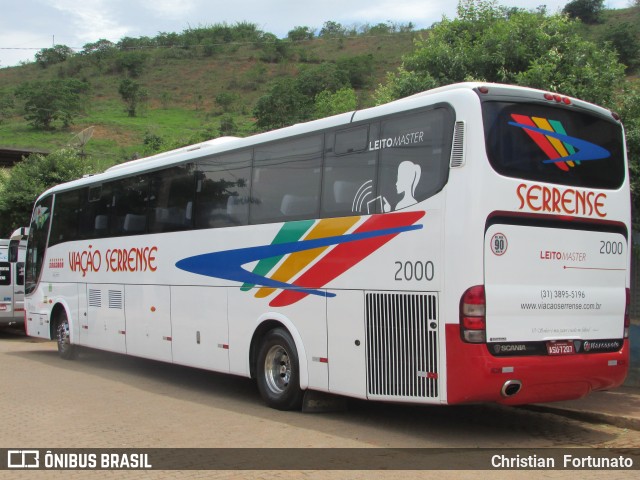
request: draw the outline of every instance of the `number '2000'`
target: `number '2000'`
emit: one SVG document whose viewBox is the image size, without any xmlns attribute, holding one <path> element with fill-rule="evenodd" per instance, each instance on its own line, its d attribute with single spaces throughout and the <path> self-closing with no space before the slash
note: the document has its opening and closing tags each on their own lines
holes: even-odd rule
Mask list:
<svg viewBox="0 0 640 480">
<path fill-rule="evenodd" d="M 601 239 L 600 244 L 600 254 L 615 255 L 621 255 L 623 252 L 623 242 L 602 241 Z"/>
<path fill-rule="evenodd" d="M 395 264 L 396 268 L 395 275 L 395 281 L 412 281 L 414 280 L 419 281 L 423 280 L 430 281 L 434 279 L 434 263 L 431 261 L 404 261 L 406 262 L 396 261 Z"/>
</svg>

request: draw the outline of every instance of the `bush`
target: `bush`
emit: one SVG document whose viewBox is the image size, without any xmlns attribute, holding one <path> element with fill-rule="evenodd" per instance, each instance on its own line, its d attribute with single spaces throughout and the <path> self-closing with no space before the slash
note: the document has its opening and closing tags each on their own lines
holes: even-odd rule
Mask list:
<svg viewBox="0 0 640 480">
<path fill-rule="evenodd" d="M 234 119 L 231 115 L 223 115 L 220 120 L 220 125 L 219 132 L 221 136 L 232 136 L 237 134 L 238 128 L 236 123 Z"/>
<path fill-rule="evenodd" d="M 339 71 L 345 73 L 351 86 L 354 88 L 364 88 L 369 86 L 374 70 L 374 61 L 372 53 L 365 55 L 361 55 L 348 58 L 339 59 L 337 62 L 337 67 Z"/>
<path fill-rule="evenodd" d="M 560 92 L 604 105 L 611 102 L 612 92 L 622 85 L 624 68 L 611 50 L 584 39 L 580 34 L 577 22 L 561 15 L 547 16 L 544 10 L 529 12 L 522 10 L 509 10 L 481 0 L 467 0 L 459 4 L 457 20 L 445 19 L 432 28 L 428 37 L 417 42 L 414 52 L 404 57 L 402 68 L 388 79 L 391 84 L 383 88 L 378 96 L 416 93 L 413 88 L 420 88 L 434 80 L 437 86 L 469 80 L 516 84 Z"/>
<path fill-rule="evenodd" d="M 217 104 L 221 107 L 224 112 L 226 113 L 230 111 L 233 105 L 239 98 L 237 94 L 226 92 L 221 92 L 215 96 L 215 100 Z"/>
<path fill-rule="evenodd" d="M 33 205 L 38 196 L 47 189 L 58 184 L 77 179 L 90 172 L 89 168 L 79 152 L 73 149 L 66 149 L 53 152 L 49 155 L 37 154 L 31 154 L 24 160 L 13 167 L 8 177 L 0 177 L 0 232 L 6 235 L 19 227 L 28 226 Z"/>
<path fill-rule="evenodd" d="M 258 101 L 254 109 L 254 115 L 257 119 L 256 123 L 256 127 L 263 130 L 268 130 L 283 127 L 309 118 L 312 102 L 309 98 L 298 91 L 295 80 L 290 78 L 285 78 L 275 82 L 267 95 L 262 96 Z"/>
<path fill-rule="evenodd" d="M 296 89 L 303 95 L 308 97 L 312 101 L 315 99 L 316 95 L 325 90 L 334 92 L 346 86 L 349 86 L 348 73 L 346 70 L 342 70 L 339 65 L 333 63 L 325 62 L 319 65 L 309 66 L 302 67 L 296 78 Z"/>
<path fill-rule="evenodd" d="M 327 91 L 320 92 L 316 97 L 315 101 L 314 110 L 316 118 L 322 118 L 347 112 L 355 110 L 357 107 L 357 97 L 355 92 L 352 88 L 346 87 L 334 93 Z"/>
</svg>

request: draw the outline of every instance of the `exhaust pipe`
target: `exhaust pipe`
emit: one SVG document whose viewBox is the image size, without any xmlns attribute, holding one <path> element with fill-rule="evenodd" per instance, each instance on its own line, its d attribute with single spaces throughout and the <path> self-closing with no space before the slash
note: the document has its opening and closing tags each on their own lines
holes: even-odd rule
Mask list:
<svg viewBox="0 0 640 480">
<path fill-rule="evenodd" d="M 523 383 L 519 380 L 508 380 L 503 384 L 501 391 L 501 395 L 504 397 L 511 397 L 517 394 L 521 389 Z"/>
</svg>

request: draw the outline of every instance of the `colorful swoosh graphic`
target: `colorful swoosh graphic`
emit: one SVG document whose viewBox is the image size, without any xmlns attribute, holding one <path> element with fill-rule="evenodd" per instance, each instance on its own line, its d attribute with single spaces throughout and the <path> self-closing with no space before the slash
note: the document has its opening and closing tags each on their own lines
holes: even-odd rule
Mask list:
<svg viewBox="0 0 640 480">
<path fill-rule="evenodd" d="M 584 161 L 598 160 L 607 158 L 611 156 L 609 151 L 590 142 L 574 137 L 568 136 L 561 122 L 539 117 L 531 117 L 523 115 L 513 114 L 511 116 L 516 122 L 509 122 L 509 125 L 522 128 L 528 135 L 543 151 L 549 157 L 542 163 L 555 163 L 557 167 L 564 171 L 569 171 L 570 167 L 574 167 Z"/>
<path fill-rule="evenodd" d="M 209 253 L 188 257 L 177 262 L 176 267 L 192 273 L 221 279 L 240 282 L 243 292 L 258 287 L 255 297 L 264 298 L 277 293 L 268 305 L 275 307 L 288 306 L 310 295 L 332 297 L 336 295 L 319 289 L 363 260 L 401 233 L 422 229 L 424 225 L 414 224 L 425 215 L 424 211 L 374 215 L 368 218 L 350 233 L 345 233 L 362 221 L 360 216 L 340 218 L 286 222 L 274 238 L 271 244 Z M 242 267 L 257 261 L 256 265 L 251 272 Z M 292 282 L 294 277 L 307 269 Z M 277 265 L 278 269 L 268 275 Z"/>
</svg>

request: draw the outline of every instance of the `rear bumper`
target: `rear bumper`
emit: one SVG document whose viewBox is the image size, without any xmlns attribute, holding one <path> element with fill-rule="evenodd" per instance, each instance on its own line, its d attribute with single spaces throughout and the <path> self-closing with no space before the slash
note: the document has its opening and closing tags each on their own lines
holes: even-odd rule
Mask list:
<svg viewBox="0 0 640 480">
<path fill-rule="evenodd" d="M 592 391 L 609 389 L 622 385 L 629 368 L 629 340 L 625 340 L 622 350 L 613 353 L 577 354 L 562 356 L 528 356 L 496 357 L 490 354 L 485 344 L 470 344 L 462 342 L 458 325 L 448 324 L 446 328 L 447 360 L 447 403 L 495 402 L 512 405 L 567 400 L 583 397 Z M 506 397 L 500 393 L 506 382 L 515 380 L 523 383 L 517 394 Z"/>
</svg>

